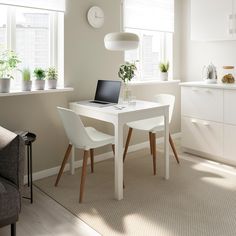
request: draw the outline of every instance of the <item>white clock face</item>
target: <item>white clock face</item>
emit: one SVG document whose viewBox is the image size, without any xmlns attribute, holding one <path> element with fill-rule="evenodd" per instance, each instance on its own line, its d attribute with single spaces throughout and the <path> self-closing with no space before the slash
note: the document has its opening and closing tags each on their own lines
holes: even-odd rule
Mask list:
<svg viewBox="0 0 236 236">
<path fill-rule="evenodd" d="M 94 6 L 90 8 L 87 14 L 87 18 L 90 25 L 95 28 L 99 28 L 103 26 L 104 22 L 104 14 L 103 10 L 100 7 Z"/>
</svg>

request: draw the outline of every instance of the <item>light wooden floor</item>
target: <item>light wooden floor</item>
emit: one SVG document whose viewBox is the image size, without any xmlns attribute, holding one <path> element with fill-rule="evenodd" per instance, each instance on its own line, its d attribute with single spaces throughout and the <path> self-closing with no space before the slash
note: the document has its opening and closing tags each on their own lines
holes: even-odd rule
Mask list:
<svg viewBox="0 0 236 236">
<path fill-rule="evenodd" d="M 23 199 L 22 210 L 19 220 L 17 224 L 17 236 L 96 236 L 100 235 L 86 224 L 78 218 L 76 217 L 64 208 L 49 197 L 36 188 L 34 188 L 34 203 L 30 204 L 28 200 Z M 6 226 L 8 227 L 0 228 L 0 236 L 10 236 L 10 226 Z"/>
</svg>

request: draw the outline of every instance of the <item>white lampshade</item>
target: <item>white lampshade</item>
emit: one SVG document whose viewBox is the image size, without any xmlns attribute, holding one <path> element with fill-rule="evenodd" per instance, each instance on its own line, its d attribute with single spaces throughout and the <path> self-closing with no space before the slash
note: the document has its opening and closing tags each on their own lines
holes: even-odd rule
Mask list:
<svg viewBox="0 0 236 236">
<path fill-rule="evenodd" d="M 104 42 L 106 49 L 114 51 L 121 51 L 132 50 L 137 48 L 139 43 L 139 36 L 133 33 L 123 32 L 114 32 L 116 33 L 111 33 L 107 34 L 104 38 Z"/>
</svg>

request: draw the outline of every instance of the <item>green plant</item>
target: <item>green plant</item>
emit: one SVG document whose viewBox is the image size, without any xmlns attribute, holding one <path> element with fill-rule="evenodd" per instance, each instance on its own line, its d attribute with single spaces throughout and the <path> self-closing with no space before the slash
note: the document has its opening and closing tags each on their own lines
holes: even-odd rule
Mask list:
<svg viewBox="0 0 236 236">
<path fill-rule="evenodd" d="M 18 64 L 21 62 L 18 58 L 18 57 L 13 51 L 9 50 L 3 50 L 5 51 L 0 51 L 0 78 L 9 78 L 14 79 L 13 75 L 12 74 L 15 69 L 17 69 Z"/>
<path fill-rule="evenodd" d="M 163 72 L 168 72 L 169 68 L 169 62 L 164 63 L 166 62 L 160 62 L 159 67 L 160 71 Z"/>
<path fill-rule="evenodd" d="M 31 81 L 31 73 L 29 69 L 28 68 L 24 68 L 22 71 L 22 75 L 23 81 Z"/>
<path fill-rule="evenodd" d="M 58 78 L 58 73 L 56 69 L 57 68 L 51 67 L 47 70 L 47 74 L 46 78 L 49 80 L 57 80 Z"/>
<path fill-rule="evenodd" d="M 126 63 L 120 66 L 118 74 L 119 78 L 121 78 L 126 85 L 135 75 L 135 71 L 137 70 L 136 64 L 135 66 L 135 63 L 124 62 Z"/>
<path fill-rule="evenodd" d="M 36 80 L 44 80 L 46 76 L 45 70 L 44 70 L 41 68 L 35 68 L 34 73 L 35 78 L 36 76 Z"/>
</svg>

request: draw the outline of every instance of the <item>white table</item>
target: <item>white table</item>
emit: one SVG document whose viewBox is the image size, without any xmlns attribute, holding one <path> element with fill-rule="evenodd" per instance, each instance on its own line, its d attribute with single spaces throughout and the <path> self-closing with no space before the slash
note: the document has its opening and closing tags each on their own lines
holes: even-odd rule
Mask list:
<svg viewBox="0 0 236 236">
<path fill-rule="evenodd" d="M 137 100 L 135 106 L 127 105 L 120 105 L 126 107 L 120 110 L 113 106 L 107 106 L 95 104 L 92 104 L 87 101 L 83 101 L 75 102 L 70 103 L 70 108 L 80 115 L 100 120 L 114 124 L 115 148 L 115 158 L 114 162 L 115 168 L 115 179 L 115 199 L 119 200 L 123 199 L 123 128 L 126 123 L 133 121 L 155 117 L 160 116 L 164 116 L 165 125 L 164 140 L 165 169 L 165 179 L 169 179 L 169 147 L 168 143 L 169 133 L 169 105 L 162 105 L 157 103 L 145 101 Z M 71 162 L 71 173 L 74 174 L 74 155 L 72 155 Z"/>
</svg>

